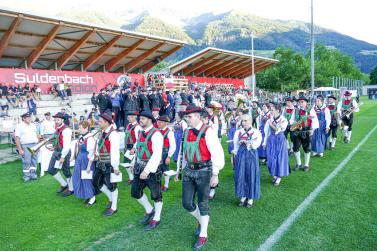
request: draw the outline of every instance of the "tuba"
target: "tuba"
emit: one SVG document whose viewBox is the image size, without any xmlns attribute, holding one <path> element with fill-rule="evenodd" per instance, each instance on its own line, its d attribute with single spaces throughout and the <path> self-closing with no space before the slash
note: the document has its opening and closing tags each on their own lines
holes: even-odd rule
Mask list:
<svg viewBox="0 0 377 251">
<path fill-rule="evenodd" d="M 46 139 L 40 142 L 34 146 L 32 147 L 28 147 L 27 149 L 33 156 L 36 155 L 43 146 L 46 146 L 47 149 L 47 145 L 52 145 L 54 142 L 55 138 L 53 136 L 52 138 Z"/>
</svg>

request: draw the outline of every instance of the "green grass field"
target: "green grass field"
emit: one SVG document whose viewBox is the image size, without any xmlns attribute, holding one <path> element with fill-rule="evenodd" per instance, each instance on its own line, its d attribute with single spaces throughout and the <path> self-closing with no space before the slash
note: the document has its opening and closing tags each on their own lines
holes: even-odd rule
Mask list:
<svg viewBox="0 0 377 251">
<path fill-rule="evenodd" d="M 181 183 L 172 183 L 169 191 L 164 194 L 164 206 L 160 226 L 154 231 L 146 233 L 138 223 L 143 214 L 143 209 L 130 195 L 130 187 L 120 183 L 119 213 L 109 218 L 102 217 L 102 213 L 107 202 L 104 195 L 100 195 L 95 206 L 91 208 L 85 208 L 83 202 L 73 197 L 63 198 L 55 194 L 58 184 L 48 175 L 33 183 L 22 184 L 20 160 L 16 162 L 0 166 L 0 244 L 0 250 L 190 250 L 195 240 L 193 232 L 196 226 L 194 218 L 181 207 Z M 307 173 L 302 171 L 292 172 L 290 176 L 284 179 L 279 187 L 273 187 L 266 166 L 261 166 L 261 180 L 262 198 L 254 204 L 252 209 L 237 207 L 238 199 L 234 197 L 233 174 L 228 155 L 226 160 L 227 164 L 221 174 L 221 179 L 215 200 L 211 202 L 211 217 L 209 229 L 209 241 L 204 250 L 253 250 L 259 247 L 281 224 L 292 212 L 339 164 L 377 123 L 377 103 L 364 100 L 363 110 L 356 115 L 351 144 L 343 144 L 339 133 L 336 152 L 326 152 L 324 159 L 314 158 L 311 162 L 311 170 Z M 377 131 L 371 136 L 345 167 L 314 201 L 297 221 L 288 230 L 273 248 L 275 250 L 377 250 L 377 181 L 376 177 L 377 157 Z"/>
</svg>

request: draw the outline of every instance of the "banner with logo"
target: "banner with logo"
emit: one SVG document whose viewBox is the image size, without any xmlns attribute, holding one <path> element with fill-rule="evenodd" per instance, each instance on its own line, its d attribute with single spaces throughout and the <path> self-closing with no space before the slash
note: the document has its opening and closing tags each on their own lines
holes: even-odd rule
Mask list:
<svg viewBox="0 0 377 251">
<path fill-rule="evenodd" d="M 189 82 L 195 83 L 199 83 L 204 84 L 202 83 L 213 84 L 231 84 L 235 86 L 236 88 L 240 88 L 244 87 L 244 79 L 240 79 L 224 78 L 216 78 L 202 77 L 198 77 L 186 76 Z"/>
<path fill-rule="evenodd" d="M 89 72 L 71 71 L 40 70 L 30 69 L 16 69 L 0 68 L 0 83 L 10 86 L 14 85 L 16 86 L 20 85 L 23 86 L 28 82 L 32 88 L 33 84 L 38 84 L 43 93 L 49 93 L 54 84 L 63 82 L 70 84 L 73 93 L 83 94 L 88 93 L 98 92 L 110 83 L 112 84 L 116 83 L 122 86 L 128 76 L 126 74 L 118 73 Z M 144 86 L 144 75 L 140 74 L 130 74 L 132 85 L 137 79 L 140 86 Z"/>
</svg>

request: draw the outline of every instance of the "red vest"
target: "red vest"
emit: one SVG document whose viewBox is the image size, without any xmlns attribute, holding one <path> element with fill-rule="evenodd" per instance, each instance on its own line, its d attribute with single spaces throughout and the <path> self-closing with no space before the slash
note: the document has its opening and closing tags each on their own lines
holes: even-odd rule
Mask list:
<svg viewBox="0 0 377 251">
<path fill-rule="evenodd" d="M 135 129 L 137 125 L 137 122 L 135 125 L 129 124 L 127 125 L 127 129 L 130 133 L 130 136 L 127 141 L 127 144 L 132 144 L 133 141 L 135 145 L 136 143 L 136 136 Z M 132 143 L 131 141 L 132 138 Z"/>
<path fill-rule="evenodd" d="M 306 110 L 299 109 L 298 114 L 299 112 L 300 119 L 303 116 L 309 116 L 310 111 L 309 110 L 307 115 Z M 307 120 L 307 125 L 306 124 L 305 126 L 305 121 L 302 122 L 302 127 L 305 128 L 306 126 L 309 127 L 311 127 L 312 121 L 312 119 L 308 117 Z"/>
<path fill-rule="evenodd" d="M 152 137 L 157 131 L 158 130 L 154 130 L 154 131 L 151 135 L 147 143 L 147 147 L 149 152 L 151 156 L 153 155 L 152 142 Z M 145 133 L 144 133 L 141 131 L 140 130 L 139 137 L 139 141 L 141 142 L 145 142 L 147 137 L 152 130 L 152 129 Z M 143 153 L 141 160 L 146 161 L 150 160 L 149 159 L 146 153 L 144 151 L 144 155 Z M 141 149 L 138 149 L 138 151 L 141 151 Z"/>
<path fill-rule="evenodd" d="M 111 144 L 109 138 L 111 136 L 107 134 L 109 133 L 103 132 L 102 135 L 102 139 L 106 139 L 105 140 L 103 144 L 103 148 L 102 146 L 99 150 L 100 154 L 101 153 L 110 153 L 111 151 Z M 112 127 L 109 132 L 111 133 Z M 106 152 L 105 152 L 105 150 L 106 148 Z"/>
<path fill-rule="evenodd" d="M 163 130 L 161 130 L 162 135 L 163 135 L 164 142 L 163 147 L 164 149 L 168 149 L 170 146 L 169 138 L 168 137 L 169 129 L 168 127 Z"/>
<path fill-rule="evenodd" d="M 57 144 L 53 147 L 58 151 L 59 151 L 63 149 L 64 148 L 63 143 L 63 132 L 62 134 L 63 130 L 67 127 L 64 125 L 61 127 L 56 129 L 56 130 L 55 134 L 58 135 L 58 139 Z"/>
<path fill-rule="evenodd" d="M 199 141 L 199 148 L 202 161 L 205 162 L 209 161 L 211 159 L 211 155 L 207 147 L 206 141 L 205 138 L 205 134 L 209 127 L 207 127 L 202 135 L 202 136 Z M 197 138 L 192 129 L 189 129 L 189 131 L 187 137 L 187 142 L 195 142 Z M 194 163 L 197 163 L 198 161 L 196 155 L 194 157 Z M 188 156 L 186 154 L 185 159 L 186 157 L 186 161 L 188 160 Z M 198 133 L 200 131 L 199 129 Z"/>
<path fill-rule="evenodd" d="M 158 129 L 158 125 L 157 120 L 153 125 L 154 127 Z"/>
</svg>

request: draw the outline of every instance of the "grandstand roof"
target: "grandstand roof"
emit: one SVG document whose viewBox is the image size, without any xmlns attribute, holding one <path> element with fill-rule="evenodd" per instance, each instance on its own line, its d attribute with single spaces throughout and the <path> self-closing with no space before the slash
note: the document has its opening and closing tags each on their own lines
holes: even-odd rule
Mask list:
<svg viewBox="0 0 377 251">
<path fill-rule="evenodd" d="M 177 74 L 189 76 L 190 75 L 200 77 L 214 77 L 239 78 L 245 78 L 252 75 L 252 55 L 235 52 L 211 47 L 208 47 L 195 54 L 180 61 L 169 67 L 172 74 Z M 254 57 L 254 63 L 255 73 L 256 73 L 274 64 L 278 63 L 278 60 L 255 56 Z"/>
<path fill-rule="evenodd" d="M 66 20 L 40 16 L 8 10 L 0 9 L 0 67 L 76 70 L 121 72 L 138 73 L 143 73 L 150 69 L 156 64 L 183 47 L 186 42 L 118 29 L 114 29 Z"/>
</svg>

